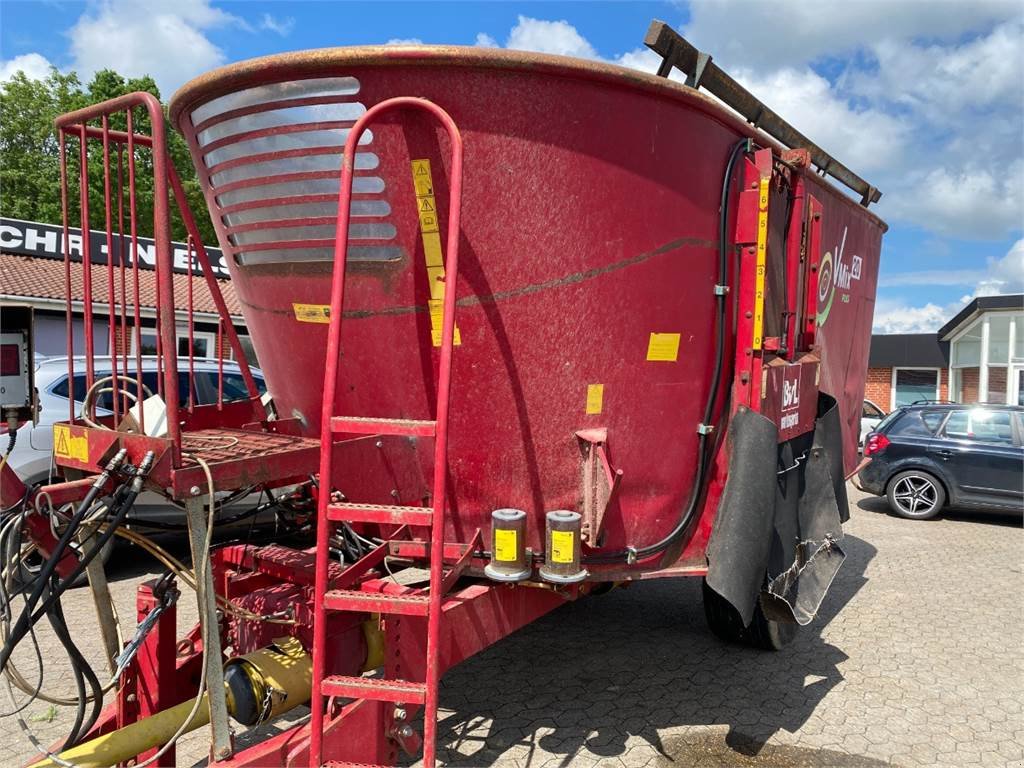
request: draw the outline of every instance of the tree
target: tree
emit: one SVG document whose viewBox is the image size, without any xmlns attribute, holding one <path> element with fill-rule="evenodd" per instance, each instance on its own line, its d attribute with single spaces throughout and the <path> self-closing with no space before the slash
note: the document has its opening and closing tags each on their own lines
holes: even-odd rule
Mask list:
<svg viewBox="0 0 1024 768">
<path fill-rule="evenodd" d="M 127 78 L 111 70 L 99 71 L 84 89 L 76 73 L 63 74 L 52 68 L 45 80 L 31 80 L 20 71 L 0 87 L 0 210 L 5 216 L 57 224 L 62 222 L 59 143 L 53 123 L 58 116 L 85 106 L 133 92 L 146 91 L 160 99 L 159 90 L 151 77 Z M 168 154 L 181 179 L 204 244 L 216 245 L 216 239 L 185 140 L 166 124 Z M 152 236 L 153 198 L 153 168 L 150 150 L 140 147 L 135 150 L 137 227 L 139 236 Z M 90 228 L 105 229 L 103 150 L 101 140 L 88 140 Z M 114 232 L 118 230 L 118 164 L 120 155 L 125 225 L 128 229 L 128 162 L 125 150 L 111 141 L 111 200 Z M 67 138 L 69 202 L 69 224 L 79 225 L 79 141 L 73 136 Z M 185 241 L 187 234 L 172 196 L 171 207 L 172 239 Z M 150 134 L 149 116 L 138 108 L 132 114 L 134 132 Z M 110 116 L 110 130 L 126 131 L 127 123 L 124 113 Z M 101 127 L 98 120 L 90 126 Z"/>
</svg>

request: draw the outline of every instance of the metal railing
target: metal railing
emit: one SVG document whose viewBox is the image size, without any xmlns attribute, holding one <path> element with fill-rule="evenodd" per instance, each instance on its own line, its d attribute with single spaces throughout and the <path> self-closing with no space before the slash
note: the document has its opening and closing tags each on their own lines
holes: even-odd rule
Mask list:
<svg viewBox="0 0 1024 768">
<path fill-rule="evenodd" d="M 172 195 L 188 235 L 186 317 L 188 328 L 189 413 L 194 413 L 194 302 L 193 267 L 199 267 L 217 311 L 218 409 L 223 409 L 225 338 L 239 367 L 249 396 L 264 417 L 259 393 L 185 195 L 184 187 L 168 154 L 163 110 L 159 101 L 149 93 L 136 92 L 65 114 L 55 120 L 60 157 L 62 218 L 65 276 L 69 419 L 76 420 L 74 323 L 72 307 L 75 289 L 70 220 L 70 143 L 77 141 L 79 241 L 85 353 L 85 384 L 88 392 L 96 386 L 95 322 L 99 305 L 94 298 L 94 267 L 99 267 L 106 282 L 109 354 L 111 371 L 102 391 L 109 392 L 115 429 L 134 402 L 141 403 L 147 396 L 143 378 L 142 340 L 143 324 L 139 268 L 140 182 L 151 167 L 152 195 L 152 236 L 154 240 L 157 392 L 166 406 L 167 436 L 173 444 L 175 466 L 180 463 L 182 406 L 178 385 L 177 314 L 171 234 L 170 200 Z M 96 147 L 102 147 L 102 199 L 106 260 L 91 252 L 91 241 L 90 179 L 90 155 L 97 156 Z M 150 134 L 136 133 L 140 111 L 148 118 Z M 147 432 L 142 405 L 136 411 L 139 431 Z M 111 121 L 123 119 L 126 130 L 111 129 Z"/>
</svg>

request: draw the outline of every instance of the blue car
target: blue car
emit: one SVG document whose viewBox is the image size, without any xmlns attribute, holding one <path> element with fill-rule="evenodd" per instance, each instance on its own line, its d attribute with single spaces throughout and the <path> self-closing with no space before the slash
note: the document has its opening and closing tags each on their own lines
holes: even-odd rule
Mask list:
<svg viewBox="0 0 1024 768">
<path fill-rule="evenodd" d="M 923 404 L 902 407 L 886 416 L 866 438 L 863 453 L 866 463 L 858 473 L 859 485 L 867 492 L 886 497 L 893 512 L 905 518 L 921 520 L 934 517 L 946 506 L 1024 513 L 1024 407 L 1002 405 Z"/>
</svg>

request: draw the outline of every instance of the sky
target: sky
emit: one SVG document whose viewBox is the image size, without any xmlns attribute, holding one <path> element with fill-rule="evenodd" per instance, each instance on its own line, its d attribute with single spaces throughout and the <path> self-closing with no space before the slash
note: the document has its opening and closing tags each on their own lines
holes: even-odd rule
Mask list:
<svg viewBox="0 0 1024 768">
<path fill-rule="evenodd" d="M 809 138 L 884 192 L 873 209 L 891 226 L 884 239 L 875 321 L 876 333 L 934 332 L 975 296 L 1024 291 L 1024 3 L 999 0 L 814 0 L 647 2 L 227 2 L 211 0 L 93 0 L 78 2 L 0 0 L 0 82 L 20 68 L 31 77 L 44 77 L 50 66 L 77 71 L 86 82 L 97 69 L 112 68 L 127 76 L 153 75 L 166 100 L 186 80 L 217 66 L 261 55 L 315 47 L 410 42 L 496 46 L 597 59 L 653 72 L 658 59 L 641 44 L 652 18 L 665 20 Z"/>
</svg>

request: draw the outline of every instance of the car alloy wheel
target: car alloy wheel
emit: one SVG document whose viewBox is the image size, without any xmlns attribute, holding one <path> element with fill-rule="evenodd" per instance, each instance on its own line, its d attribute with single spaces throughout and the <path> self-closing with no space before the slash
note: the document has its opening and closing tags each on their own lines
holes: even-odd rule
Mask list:
<svg viewBox="0 0 1024 768">
<path fill-rule="evenodd" d="M 937 510 L 940 500 L 940 492 L 932 479 L 923 475 L 908 473 L 897 479 L 893 486 L 890 498 L 899 513 L 907 517 L 920 518 L 932 516 Z"/>
</svg>

